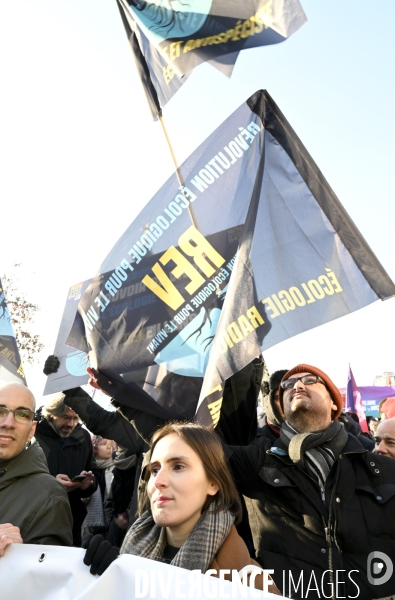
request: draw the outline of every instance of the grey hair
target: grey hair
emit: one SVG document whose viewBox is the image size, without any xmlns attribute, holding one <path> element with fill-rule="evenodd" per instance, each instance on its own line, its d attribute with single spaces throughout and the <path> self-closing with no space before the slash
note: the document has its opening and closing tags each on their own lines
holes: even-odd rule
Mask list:
<svg viewBox="0 0 395 600">
<path fill-rule="evenodd" d="M 63 416 L 70 407 L 66 405 L 64 401 L 66 397 L 62 392 L 57 393 L 49 403 L 44 407 L 42 412 L 44 417 L 49 420 L 59 417 Z"/>
</svg>

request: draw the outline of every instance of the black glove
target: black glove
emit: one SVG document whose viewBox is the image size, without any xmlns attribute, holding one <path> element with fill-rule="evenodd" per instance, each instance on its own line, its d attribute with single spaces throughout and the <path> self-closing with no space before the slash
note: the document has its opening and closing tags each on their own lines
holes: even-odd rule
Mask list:
<svg viewBox="0 0 395 600">
<path fill-rule="evenodd" d="M 48 375 L 57 372 L 60 365 L 60 362 L 56 356 L 52 355 L 51 355 L 46 359 L 43 371 L 45 375 Z"/>
<path fill-rule="evenodd" d="M 262 396 L 264 397 L 268 395 L 269 395 L 270 391 L 270 387 L 268 382 L 267 381 L 263 381 L 261 382 L 261 386 Z"/>
<path fill-rule="evenodd" d="M 104 540 L 103 536 L 99 534 L 93 535 L 89 533 L 84 535 L 82 542 L 82 547 L 86 549 L 86 552 L 83 561 L 85 565 L 90 566 L 90 573 L 94 575 L 101 575 L 119 555 L 119 549 L 108 542 Z"/>
</svg>

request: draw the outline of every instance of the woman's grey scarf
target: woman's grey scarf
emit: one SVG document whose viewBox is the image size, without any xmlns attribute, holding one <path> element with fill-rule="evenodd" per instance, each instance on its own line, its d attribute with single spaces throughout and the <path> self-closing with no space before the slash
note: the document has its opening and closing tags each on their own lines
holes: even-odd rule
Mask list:
<svg viewBox="0 0 395 600">
<path fill-rule="evenodd" d="M 322 490 L 325 486 L 325 482 L 334 463 L 347 442 L 348 436 L 342 424 L 338 420 L 334 420 L 327 429 L 315 432 L 299 433 L 286 421 L 281 425 L 280 437 L 283 442 L 288 448 L 288 453 L 293 462 L 308 473 L 319 485 Z"/>
<path fill-rule="evenodd" d="M 97 459 L 96 457 L 97 468 L 104 471 L 105 488 L 104 492 L 103 505 L 106 501 L 111 488 L 112 478 L 113 478 L 112 473 L 114 466 L 113 461 L 111 457 L 107 459 Z"/>
<path fill-rule="evenodd" d="M 101 470 L 104 469 L 109 468 L 113 466 L 113 460 L 111 456 L 110 458 L 106 459 L 100 459 L 96 458 L 96 460 L 97 468 Z"/>
<path fill-rule="evenodd" d="M 129 451 L 126 449 L 116 452 L 113 460 L 114 466 L 121 470 L 126 470 L 130 469 L 135 466 L 137 462 L 137 458 L 136 453 L 126 457 L 126 455 Z"/>
<path fill-rule="evenodd" d="M 234 522 L 234 515 L 226 510 L 215 513 L 209 507 L 203 514 L 176 555 L 171 562 L 172 565 L 191 570 L 197 569 L 205 573 L 227 537 Z M 167 543 L 166 534 L 166 529 L 155 524 L 150 510 L 148 510 L 133 524 L 126 536 L 120 551 L 121 554 L 131 554 L 154 560 L 161 561 Z"/>
</svg>

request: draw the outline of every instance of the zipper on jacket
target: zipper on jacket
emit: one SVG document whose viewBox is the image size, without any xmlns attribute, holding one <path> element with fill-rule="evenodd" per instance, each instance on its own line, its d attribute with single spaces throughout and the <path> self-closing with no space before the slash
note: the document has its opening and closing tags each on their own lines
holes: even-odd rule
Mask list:
<svg viewBox="0 0 395 600">
<path fill-rule="evenodd" d="M 333 573 L 333 552 L 332 541 L 336 543 L 339 553 L 341 552 L 336 540 L 335 532 L 331 536 L 332 526 L 332 520 L 333 502 L 337 486 L 339 475 L 339 469 L 337 468 L 330 498 L 329 515 L 328 525 L 321 513 L 321 516 L 324 527 L 325 538 L 328 548 L 328 564 L 330 576 L 329 576 L 332 587 L 332 593 L 331 600 L 336 600 L 336 591 Z M 322 501 L 325 503 L 325 488 L 321 488 L 315 479 L 305 472 L 303 473 L 320 489 Z M 274 456 L 287 464 L 287 462 L 283 460 L 283 457 L 277 455 L 269 449 L 266 454 Z M 338 459 L 342 458 L 341 454 Z"/>
<path fill-rule="evenodd" d="M 324 518 L 322 516 L 322 520 L 324 525 L 325 538 L 327 543 L 328 551 L 328 566 L 330 582 L 332 586 L 332 597 L 331 595 L 332 600 L 336 600 L 335 591 L 335 584 L 333 576 L 333 564 L 332 545 L 331 526 L 329 521 L 327 526 Z"/>
<path fill-rule="evenodd" d="M 333 575 L 333 562 L 332 549 L 332 545 L 329 546 L 328 559 L 328 563 L 330 571 L 330 579 L 332 586 L 332 600 L 336 600 L 335 591 L 335 585 Z"/>
<path fill-rule="evenodd" d="M 336 545 L 340 555 L 341 552 L 336 539 L 336 529 L 332 525 L 332 520 L 334 509 L 334 505 L 333 503 L 336 492 L 339 476 L 339 466 L 337 466 L 334 480 L 330 498 L 329 513 L 329 518 L 327 524 L 322 516 L 324 526 L 325 536 L 328 547 L 328 564 L 330 575 L 330 581 L 332 585 L 332 600 L 336 600 L 335 592 L 335 588 L 333 574 L 333 551 L 332 540 Z M 333 535 L 331 534 L 333 529 Z"/>
</svg>

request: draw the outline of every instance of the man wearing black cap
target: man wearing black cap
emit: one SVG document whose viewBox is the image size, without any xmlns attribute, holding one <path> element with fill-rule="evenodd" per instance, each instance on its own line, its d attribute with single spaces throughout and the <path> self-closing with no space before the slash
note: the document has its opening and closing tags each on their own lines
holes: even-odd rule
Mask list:
<svg viewBox="0 0 395 600">
<path fill-rule="evenodd" d="M 342 398 L 339 391 L 328 376 L 318 368 L 301 364 L 287 372 L 282 379 L 279 396 L 280 404 L 286 419 L 281 425 L 280 436 L 274 443 L 270 438 L 260 437 L 255 444 L 243 447 L 230 446 L 230 463 L 240 491 L 249 498 L 247 505 L 257 558 L 265 569 L 274 569 L 273 579 L 284 595 L 295 598 L 345 598 L 357 597 L 362 599 L 383 598 L 395 594 L 395 581 L 391 575 L 395 558 L 395 466 L 391 460 L 366 451 L 354 436 L 350 435 L 338 420 L 342 407 Z"/>
</svg>

